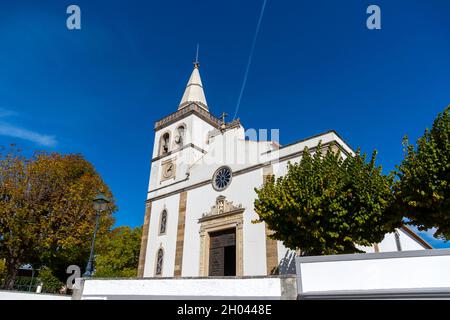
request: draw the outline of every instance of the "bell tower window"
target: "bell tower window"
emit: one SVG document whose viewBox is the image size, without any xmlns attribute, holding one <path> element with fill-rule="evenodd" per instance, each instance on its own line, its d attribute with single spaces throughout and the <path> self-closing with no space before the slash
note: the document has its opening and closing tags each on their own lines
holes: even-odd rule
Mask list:
<svg viewBox="0 0 450 320">
<path fill-rule="evenodd" d="M 182 146 L 184 144 L 185 134 L 186 129 L 184 125 L 180 125 L 177 129 L 176 131 L 175 138 L 175 142 L 178 146 Z"/>
<path fill-rule="evenodd" d="M 161 155 L 169 152 L 170 135 L 167 131 L 166 133 L 162 135 L 160 142 L 160 150 L 159 154 Z"/>
</svg>

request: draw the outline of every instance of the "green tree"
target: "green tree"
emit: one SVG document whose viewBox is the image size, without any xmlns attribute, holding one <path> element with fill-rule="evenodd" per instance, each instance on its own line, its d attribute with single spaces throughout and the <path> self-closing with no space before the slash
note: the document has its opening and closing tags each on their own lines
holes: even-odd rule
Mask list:
<svg viewBox="0 0 450 320">
<path fill-rule="evenodd" d="M 97 254 L 95 262 L 95 277 L 136 277 L 139 259 L 140 242 L 142 234 L 142 227 L 136 227 L 132 229 L 128 226 L 122 226 L 114 229 L 105 237 L 100 240 L 97 249 L 98 254 Z"/>
<path fill-rule="evenodd" d="M 12 288 L 19 266 L 25 263 L 30 263 L 36 268 L 46 266 L 56 272 L 59 267 L 61 274 L 74 258 L 81 259 L 82 254 L 86 262 L 88 249 L 94 226 L 95 213 L 92 203 L 94 196 L 101 190 L 108 196 L 112 198 L 111 192 L 91 164 L 78 154 L 63 155 L 56 153 L 36 153 L 31 158 L 26 158 L 14 147 L 8 150 L 0 150 L 0 257 L 5 257 L 7 270 L 6 287 Z M 102 216 L 100 227 L 100 234 L 107 232 L 113 223 L 112 212 L 116 209 L 113 202 L 110 208 L 106 214 Z"/>
<path fill-rule="evenodd" d="M 43 292 L 48 293 L 59 293 L 59 290 L 63 287 L 64 283 L 59 280 L 53 273 L 49 268 L 43 267 L 39 272 L 38 282 L 42 282 L 43 286 Z"/>
<path fill-rule="evenodd" d="M 396 210 L 403 212 L 408 219 L 410 224 L 417 226 L 419 230 L 426 230 L 435 227 L 434 237 L 450 240 L 450 105 L 435 119 L 431 130 L 426 129 L 424 135 L 418 139 L 416 147 L 408 143 L 408 137 L 404 138 L 405 156 L 402 162 L 397 168 L 396 172 L 398 179 L 394 186 L 394 192 L 396 199 Z"/>
<path fill-rule="evenodd" d="M 332 151 L 331 146 L 324 155 L 320 143 L 314 156 L 305 148 L 301 161 L 294 164 L 288 163 L 288 173 L 276 180 L 272 177 L 259 189 L 255 189 L 258 197 L 255 201 L 255 209 L 259 216 L 257 221 L 264 221 L 273 233 L 270 238 L 283 241 L 284 245 L 291 249 L 300 250 L 302 255 L 322 255 L 361 252 L 355 245 L 369 246 L 374 243 L 381 242 L 387 232 L 391 232 L 401 224 L 401 217 L 387 212 L 392 200 L 391 188 L 393 177 L 383 175 L 380 167 L 375 167 L 376 151 L 372 156 L 371 161 L 367 163 L 365 154 L 361 155 L 358 149 L 356 156 L 349 156 L 343 159 L 339 153 Z"/>
</svg>

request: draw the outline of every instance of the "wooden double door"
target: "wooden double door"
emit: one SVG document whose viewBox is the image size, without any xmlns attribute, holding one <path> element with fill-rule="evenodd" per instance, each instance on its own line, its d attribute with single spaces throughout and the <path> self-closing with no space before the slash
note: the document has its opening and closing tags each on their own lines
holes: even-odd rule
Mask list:
<svg viewBox="0 0 450 320">
<path fill-rule="evenodd" d="M 209 262 L 209 276 L 236 276 L 236 228 L 221 231 L 215 232 L 209 234 L 210 239 Z"/>
</svg>

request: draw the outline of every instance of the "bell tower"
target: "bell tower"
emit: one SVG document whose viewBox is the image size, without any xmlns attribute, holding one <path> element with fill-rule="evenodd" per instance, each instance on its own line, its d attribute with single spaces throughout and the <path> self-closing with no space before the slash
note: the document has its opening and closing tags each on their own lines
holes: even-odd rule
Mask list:
<svg viewBox="0 0 450 320">
<path fill-rule="evenodd" d="M 199 69 L 200 63 L 196 61 L 192 72 L 190 76 L 180 102 L 176 111 L 160 120 L 155 122 L 155 136 L 149 186 L 149 192 L 176 183 L 189 179 L 189 166 L 199 158 L 208 152 L 208 132 L 216 129 L 220 129 L 221 124 L 221 120 L 210 114 L 204 91 Z"/>
</svg>

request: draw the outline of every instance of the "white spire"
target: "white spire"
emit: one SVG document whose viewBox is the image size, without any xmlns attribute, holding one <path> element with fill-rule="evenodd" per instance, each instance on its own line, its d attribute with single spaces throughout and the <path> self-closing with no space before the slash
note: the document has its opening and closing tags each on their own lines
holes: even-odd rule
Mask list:
<svg viewBox="0 0 450 320">
<path fill-rule="evenodd" d="M 208 108 L 205 96 L 199 71 L 199 62 L 194 62 L 194 68 L 188 82 L 184 93 L 180 103 L 178 109 L 179 110 L 188 105 L 188 102 L 200 102 L 200 106 L 207 110 Z"/>
</svg>

